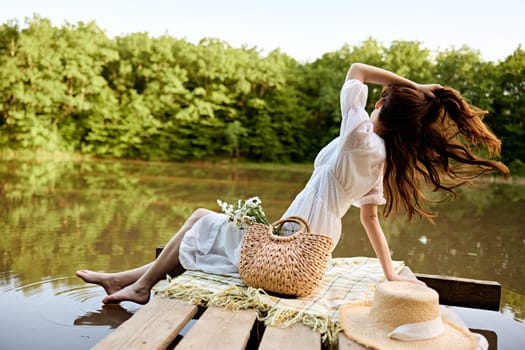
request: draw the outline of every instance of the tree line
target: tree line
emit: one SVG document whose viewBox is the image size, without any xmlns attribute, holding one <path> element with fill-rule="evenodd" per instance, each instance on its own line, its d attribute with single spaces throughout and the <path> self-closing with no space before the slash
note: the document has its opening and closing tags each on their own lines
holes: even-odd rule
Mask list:
<svg viewBox="0 0 525 350">
<path fill-rule="evenodd" d="M 182 161 L 186 160 L 235 158 L 269 162 L 309 162 L 324 144 L 337 135 L 340 121 L 339 90 L 351 62 L 363 62 L 383 67 L 422 83 L 437 82 L 455 87 L 471 102 L 489 111 L 485 121 L 503 141 L 502 159 L 517 173 L 525 174 L 525 105 L 523 98 L 525 87 L 525 52 L 520 46 L 504 60 L 496 62 L 484 61 L 478 51 L 466 46 L 433 52 L 416 41 L 394 41 L 387 47 L 371 37 L 357 46 L 346 45 L 311 62 L 300 62 L 278 50 L 264 53 L 256 47 L 233 47 L 221 39 L 205 38 L 196 44 L 167 35 L 153 37 L 146 33 L 135 33 L 111 38 L 94 22 L 66 23 L 57 28 L 46 18 L 34 16 L 21 25 L 16 19 L 0 25 L 0 149 L 18 150 L 23 149 L 78 153 L 99 157 Z M 380 86 L 370 85 L 369 110 L 380 93 Z"/>
</svg>

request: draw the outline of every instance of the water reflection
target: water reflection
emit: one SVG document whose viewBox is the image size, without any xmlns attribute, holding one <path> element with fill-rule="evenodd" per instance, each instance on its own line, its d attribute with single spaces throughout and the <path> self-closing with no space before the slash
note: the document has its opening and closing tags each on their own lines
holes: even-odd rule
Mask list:
<svg viewBox="0 0 525 350">
<path fill-rule="evenodd" d="M 0 303 L 1 307 L 0 320 L 2 327 L 2 349 L 22 349 L 35 348 L 56 349 L 89 349 L 110 332 L 112 328 L 116 327 L 128 317 L 138 310 L 140 306 L 130 303 L 124 304 L 115 309 L 104 309 L 104 320 L 97 324 L 97 327 L 89 327 L 85 317 L 94 313 L 93 310 L 100 309 L 100 301 L 103 296 L 103 291 L 89 286 L 81 286 L 74 288 L 67 286 L 76 282 L 73 277 L 61 277 L 43 280 L 26 284 L 21 283 L 15 274 L 11 274 L 9 284 L 5 284 L 0 287 Z"/>
<path fill-rule="evenodd" d="M 219 208 L 214 201 L 218 198 L 228 201 L 260 194 L 268 216 L 276 220 L 308 178 L 311 167 L 268 167 L 227 164 L 189 164 L 93 161 L 34 162 L 0 161 L 0 235 L 0 286 L 1 324 L 13 324 L 6 332 L 6 349 L 25 348 L 46 344 L 55 349 L 88 348 L 140 308 L 133 304 L 105 307 L 100 302 L 104 293 L 101 288 L 86 285 L 72 275 L 75 270 L 88 267 L 97 270 L 113 271 L 125 269 L 149 262 L 154 256 L 154 247 L 165 243 L 196 207 Z M 524 332 L 525 298 L 525 229 L 525 185 L 492 184 L 484 188 L 473 188 L 462 191 L 458 200 L 437 204 L 436 209 L 440 212 L 435 224 L 417 220 L 409 225 L 402 219 L 385 221 L 384 225 L 395 259 L 405 260 L 413 271 L 498 281 L 503 284 L 502 311 L 485 317 L 485 329 L 498 322 L 495 317 L 510 317 L 514 326 Z M 335 252 L 336 256 L 374 255 L 359 221 L 357 210 L 351 210 L 344 222 L 344 234 Z M 525 341 L 503 331 L 507 343 Z M 18 329 L 29 329 L 36 335 L 30 339 L 19 333 Z M 63 339 L 59 343 L 53 337 Z"/>
<path fill-rule="evenodd" d="M 118 327 L 122 323 L 131 317 L 134 314 L 127 310 L 120 305 L 104 305 L 95 311 L 90 311 L 85 314 L 78 317 L 74 320 L 74 325 L 101 326 L 108 326 L 113 329 Z"/>
</svg>

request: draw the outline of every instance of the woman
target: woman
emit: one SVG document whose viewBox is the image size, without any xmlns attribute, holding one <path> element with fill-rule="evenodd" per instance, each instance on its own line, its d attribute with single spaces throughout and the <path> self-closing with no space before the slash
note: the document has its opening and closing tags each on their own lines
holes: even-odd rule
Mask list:
<svg viewBox="0 0 525 350">
<path fill-rule="evenodd" d="M 420 188 L 420 181 L 432 186 L 434 190 L 454 193 L 455 188 L 487 172 L 498 171 L 508 176 L 508 169 L 501 163 L 479 157 L 470 148 L 483 145 L 493 154 L 499 154 L 501 143 L 483 123 L 480 117 L 484 112 L 466 103 L 456 91 L 436 84 L 420 85 L 391 72 L 365 64 L 355 63 L 350 68 L 341 91 L 341 108 L 342 118 L 340 135 L 321 150 L 316 158 L 314 171 L 306 186 L 290 205 L 283 217 L 294 215 L 306 218 L 309 222 L 313 232 L 326 233 L 333 237 L 335 247 L 341 235 L 341 220 L 351 205 L 359 207 L 361 221 L 388 281 L 408 280 L 415 283 L 419 281 L 398 275 L 394 270 L 388 246 L 378 218 L 378 206 L 386 203 L 385 215 L 404 209 L 410 220 L 415 214 L 432 219 L 432 213 L 425 206 L 426 199 Z M 188 219 L 154 262 L 131 270 L 115 273 L 100 273 L 87 270 L 76 271 L 84 281 L 101 285 L 108 295 L 104 298 L 103 303 L 113 303 L 127 300 L 145 304 L 149 300 L 151 288 L 168 274 L 172 276 L 179 274 L 186 268 L 228 274 L 236 273 L 241 234 L 230 234 L 233 226 L 227 224 L 225 215 L 198 208 Z M 386 86 L 370 117 L 365 110 L 368 90 L 365 82 Z M 386 199 L 382 196 L 384 186 Z"/>
</svg>

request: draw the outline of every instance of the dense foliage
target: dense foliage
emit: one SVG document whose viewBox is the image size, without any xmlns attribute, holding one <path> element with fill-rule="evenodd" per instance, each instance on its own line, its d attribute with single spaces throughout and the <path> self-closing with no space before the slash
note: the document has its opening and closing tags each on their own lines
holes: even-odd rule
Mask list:
<svg viewBox="0 0 525 350">
<path fill-rule="evenodd" d="M 235 48 L 218 39 L 204 39 L 197 44 L 168 36 L 152 37 L 145 33 L 136 33 L 111 39 L 93 22 L 53 26 L 49 20 L 36 16 L 22 26 L 14 20 L 0 26 L 0 149 L 36 149 L 54 152 L 71 152 L 103 157 L 119 157 L 155 160 L 178 160 L 228 158 L 240 158 L 260 161 L 293 162 L 311 161 L 313 155 L 337 133 L 340 119 L 339 90 L 350 63 L 359 61 L 381 66 L 420 82 L 438 82 L 455 87 L 472 102 L 491 112 L 486 121 L 504 141 L 503 160 L 519 171 L 525 172 L 524 122 L 525 52 L 520 46 L 502 62 L 483 62 L 478 51 L 465 47 L 442 51 L 435 56 L 418 42 L 396 41 L 386 47 L 372 38 L 357 46 L 345 46 L 312 62 L 301 63 L 277 50 L 264 54 L 255 47 Z M 371 105 L 379 93 L 379 87 L 370 85 Z"/>
</svg>

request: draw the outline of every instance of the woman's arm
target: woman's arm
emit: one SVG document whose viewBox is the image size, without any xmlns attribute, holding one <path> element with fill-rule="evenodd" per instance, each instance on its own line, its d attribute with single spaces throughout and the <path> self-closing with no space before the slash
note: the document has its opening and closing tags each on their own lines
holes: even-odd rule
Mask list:
<svg viewBox="0 0 525 350">
<path fill-rule="evenodd" d="M 372 83 L 379 84 L 384 86 L 393 84 L 396 85 L 404 85 L 423 92 L 426 96 L 434 97 L 433 90 L 437 88 L 441 88 L 442 86 L 438 84 L 419 84 L 387 70 L 361 63 L 353 63 L 347 73 L 346 80 L 355 79 L 365 83 Z"/>
<path fill-rule="evenodd" d="M 424 284 L 424 283 L 416 279 L 400 276 L 395 272 L 387 241 L 380 224 L 377 211 L 377 205 L 373 204 L 369 204 L 361 206 L 361 222 L 367 233 L 370 242 L 382 267 L 386 278 L 390 281 L 398 280 L 396 281 L 404 280 L 420 284 Z"/>
</svg>

